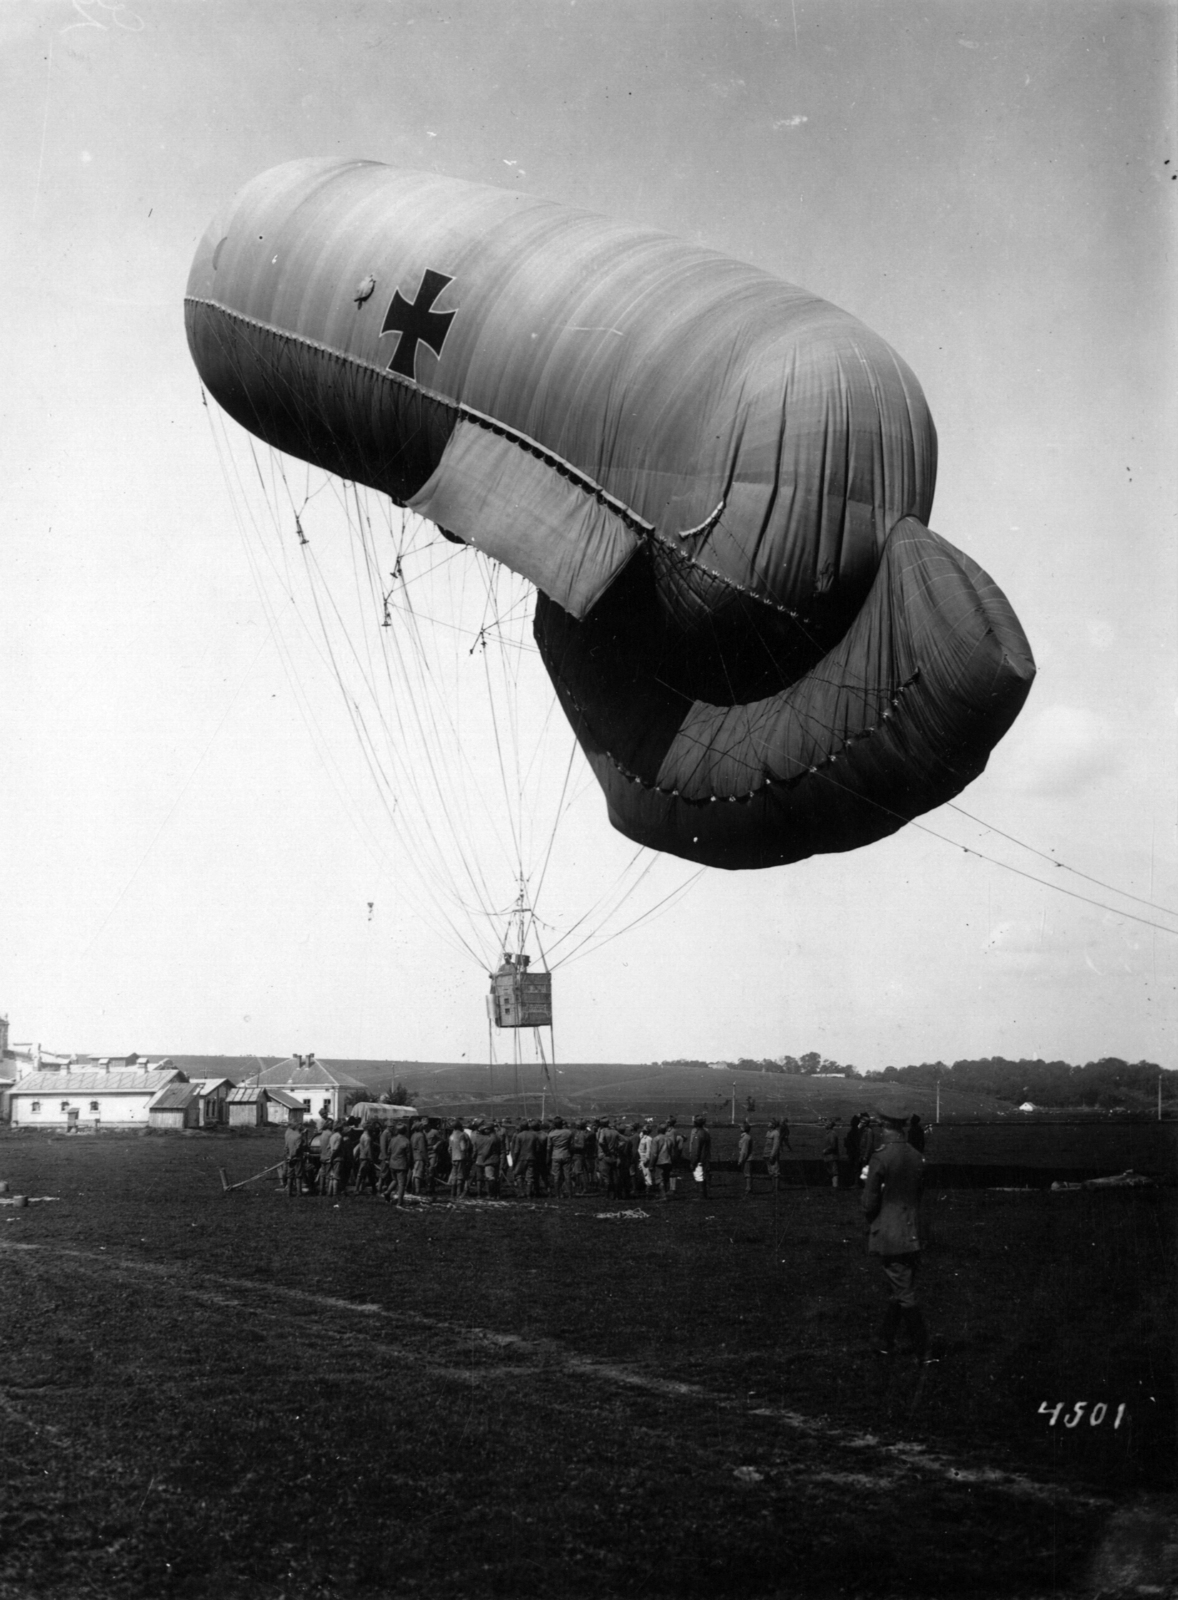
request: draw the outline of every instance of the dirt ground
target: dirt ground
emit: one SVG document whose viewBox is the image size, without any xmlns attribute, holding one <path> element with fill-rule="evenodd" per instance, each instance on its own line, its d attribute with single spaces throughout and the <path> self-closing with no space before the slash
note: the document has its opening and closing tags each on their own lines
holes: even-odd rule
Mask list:
<svg viewBox="0 0 1178 1600">
<path fill-rule="evenodd" d="M 742 1199 L 735 1176 L 722 1175 L 712 1196 L 639 1207 L 605 1200 L 418 1205 L 402 1211 L 368 1199 L 290 1199 L 269 1179 L 226 1195 L 217 1169 L 243 1179 L 280 1156 L 274 1136 L 0 1135 L 0 1178 L 34 1199 L 27 1207 L 0 1206 L 0 1600 L 105 1597 L 533 1596 L 640 1597 L 1157 1595 L 1178 1592 L 1174 1486 L 1175 1191 L 1162 1189 L 1016 1194 L 955 1190 L 926 1197 L 930 1239 L 920 1289 L 941 1361 L 930 1369 L 871 1353 L 885 1290 L 866 1252 L 856 1194 L 806 1188 Z"/>
</svg>

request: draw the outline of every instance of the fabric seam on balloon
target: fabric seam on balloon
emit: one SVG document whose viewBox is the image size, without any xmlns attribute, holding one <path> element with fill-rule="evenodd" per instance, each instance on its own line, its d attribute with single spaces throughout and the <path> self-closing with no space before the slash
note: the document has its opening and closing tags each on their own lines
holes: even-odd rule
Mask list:
<svg viewBox="0 0 1178 1600">
<path fill-rule="evenodd" d="M 630 770 L 604 745 L 601 752 L 610 763 L 626 780 L 642 787 L 647 791 L 678 800 L 684 805 L 700 807 L 724 801 L 745 803 L 756 798 L 773 786 L 793 789 L 806 779 L 835 763 L 850 747 L 881 731 L 878 723 L 849 735 L 835 750 L 791 777 L 781 777 L 765 772 L 763 783 L 743 793 L 724 796 L 714 795 L 698 798 L 683 795 L 678 789 L 668 788 L 644 778 Z M 911 675 L 892 690 L 886 701 L 887 708 L 880 715 L 881 722 L 891 721 L 900 704 L 900 697 L 919 682 L 921 672 L 918 666 Z M 581 705 L 559 670 L 549 666 L 548 670 L 559 682 L 568 700 L 585 726 L 592 727 Z"/>
<path fill-rule="evenodd" d="M 429 398 L 460 419 L 469 421 L 504 439 L 550 466 L 558 475 L 570 480 L 583 492 L 609 508 L 636 533 L 647 535 L 654 534 L 654 526 L 574 465 L 529 436 L 467 405 L 402 375 L 303 335 L 271 325 L 209 299 L 186 295 L 184 303 L 210 309 L 243 324 L 280 339 L 313 350 Z"/>
<path fill-rule="evenodd" d="M 779 602 L 758 589 L 742 584 L 711 567 L 705 565 L 675 546 L 668 537 L 662 534 L 656 529 L 651 529 L 650 542 L 656 543 L 670 558 L 691 571 L 703 574 L 732 591 L 742 594 L 778 614 L 787 616 L 797 623 L 808 626 L 814 622 L 812 618 Z M 700 532 L 699 528 L 688 532 Z"/>
<path fill-rule="evenodd" d="M 686 554 L 655 527 L 580 469 L 534 439 L 464 403 L 455 400 L 402 375 L 308 337 L 285 330 L 232 309 L 214 300 L 187 295 L 184 304 L 206 308 L 271 336 L 311 349 L 429 398 L 456 416 L 507 440 L 544 463 L 615 514 L 635 532 L 657 543 L 669 556 L 688 569 L 699 572 L 732 591 L 748 597 L 776 613 L 808 626 L 811 619 L 752 586 L 745 585 Z M 722 502 L 703 523 L 678 535 L 679 539 L 709 534 L 720 521 L 726 503 Z"/>
</svg>

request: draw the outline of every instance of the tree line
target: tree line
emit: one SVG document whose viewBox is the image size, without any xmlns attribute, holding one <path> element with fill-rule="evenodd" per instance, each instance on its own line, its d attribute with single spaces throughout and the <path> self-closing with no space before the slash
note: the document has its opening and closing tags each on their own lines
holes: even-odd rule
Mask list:
<svg viewBox="0 0 1178 1600">
<path fill-rule="evenodd" d="M 941 1061 L 901 1067 L 887 1066 L 883 1078 L 932 1088 L 939 1081 L 944 1086 L 989 1095 L 1018 1105 L 1028 1101 L 1043 1107 L 1084 1107 L 1096 1109 L 1132 1109 L 1155 1104 L 1159 1077 L 1162 1081 L 1163 1102 L 1178 1102 L 1178 1073 L 1163 1070 L 1158 1063 L 1143 1060 L 1133 1063 L 1111 1056 L 1082 1064 L 1036 1059 L 1012 1060 L 996 1057 L 957 1061 L 948 1066 Z"/>
<path fill-rule="evenodd" d="M 1037 1058 L 1013 1060 L 1001 1057 L 928 1062 L 903 1066 L 888 1065 L 881 1074 L 865 1072 L 812 1051 L 799 1056 L 785 1055 L 770 1059 L 740 1058 L 725 1064 L 732 1070 L 794 1076 L 877 1077 L 931 1089 L 939 1082 L 943 1087 L 988 1095 L 1017 1105 L 1028 1101 L 1043 1107 L 1086 1107 L 1096 1109 L 1132 1109 L 1155 1104 L 1159 1075 L 1162 1080 L 1163 1104 L 1178 1105 L 1178 1072 L 1144 1060 L 1133 1063 L 1112 1056 L 1081 1064 Z M 683 1058 L 654 1064 L 663 1067 L 708 1067 L 708 1062 Z"/>
</svg>

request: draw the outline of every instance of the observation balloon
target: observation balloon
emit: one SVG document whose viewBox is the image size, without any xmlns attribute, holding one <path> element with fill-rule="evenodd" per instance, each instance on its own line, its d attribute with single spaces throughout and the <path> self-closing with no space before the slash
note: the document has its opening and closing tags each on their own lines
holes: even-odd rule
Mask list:
<svg viewBox="0 0 1178 1600">
<path fill-rule="evenodd" d="M 886 343 L 854 318 L 799 288 L 701 247 L 520 194 L 360 161 L 297 160 L 246 185 L 203 237 L 185 297 L 188 343 L 207 390 L 238 423 L 276 448 L 381 492 L 528 578 L 537 588 L 534 634 L 557 695 L 607 799 L 612 824 L 640 844 L 722 868 L 764 867 L 868 844 L 954 796 L 977 775 L 1025 701 L 1035 670 L 1028 643 L 1007 600 L 979 566 L 927 527 L 935 482 L 936 434 L 917 379 Z"/>
</svg>

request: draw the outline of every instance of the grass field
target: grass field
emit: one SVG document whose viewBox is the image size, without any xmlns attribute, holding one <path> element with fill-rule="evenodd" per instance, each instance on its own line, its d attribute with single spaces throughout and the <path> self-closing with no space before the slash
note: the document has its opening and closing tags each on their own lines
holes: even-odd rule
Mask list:
<svg viewBox="0 0 1178 1600">
<path fill-rule="evenodd" d="M 636 1596 L 1021 1596 L 1171 1593 L 1178 1580 L 1174 1493 L 1175 1190 L 1013 1194 L 958 1190 L 930 1193 L 922 1297 L 943 1360 L 928 1370 L 870 1353 L 884 1297 L 878 1267 L 866 1257 L 856 1195 L 806 1187 L 744 1201 L 726 1174 L 707 1203 L 684 1196 L 632 1218 L 605 1200 L 442 1204 L 397 1211 L 367 1200 L 288 1199 L 267 1181 L 224 1195 L 217 1168 L 242 1179 L 280 1156 L 274 1136 L 0 1135 L 0 1178 L 42 1202 L 0 1209 L 0 1600 L 178 1596 Z"/>
</svg>

